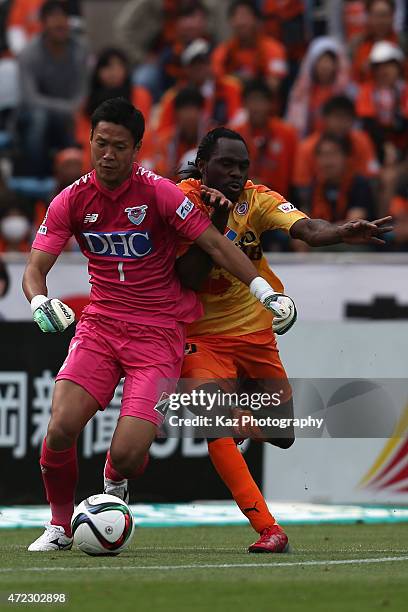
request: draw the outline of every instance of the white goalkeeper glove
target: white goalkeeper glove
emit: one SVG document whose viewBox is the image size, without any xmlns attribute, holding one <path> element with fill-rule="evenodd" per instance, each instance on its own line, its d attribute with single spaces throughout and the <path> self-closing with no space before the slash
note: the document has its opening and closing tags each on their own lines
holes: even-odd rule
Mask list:
<svg viewBox="0 0 408 612">
<path fill-rule="evenodd" d="M 31 301 L 31 309 L 34 321 L 35 321 L 43 332 L 47 333 L 62 332 L 75 321 L 75 315 L 72 309 L 58 299 L 50 299 L 43 295 L 36 295 Z"/>
<path fill-rule="evenodd" d="M 249 288 L 251 292 L 264 306 L 268 310 L 274 315 L 272 327 L 275 333 L 282 335 L 288 331 L 295 324 L 297 317 L 297 311 L 294 301 L 289 297 L 280 293 L 276 293 L 270 285 L 261 277 L 256 277 L 251 283 Z"/>
</svg>

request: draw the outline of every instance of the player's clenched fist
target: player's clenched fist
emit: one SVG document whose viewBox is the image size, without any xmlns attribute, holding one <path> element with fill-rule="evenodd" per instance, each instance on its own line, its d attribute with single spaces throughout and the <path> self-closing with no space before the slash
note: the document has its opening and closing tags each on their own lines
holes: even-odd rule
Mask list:
<svg viewBox="0 0 408 612">
<path fill-rule="evenodd" d="M 43 295 L 36 295 L 31 301 L 31 308 L 33 315 L 33 319 L 44 333 L 62 332 L 75 321 L 75 315 L 72 309 L 58 299 L 50 299 Z"/>
<path fill-rule="evenodd" d="M 250 283 L 250 291 L 264 306 L 268 310 L 272 313 L 274 317 L 272 326 L 274 331 L 279 335 L 286 333 L 295 324 L 297 317 L 297 310 L 294 302 L 290 297 L 280 293 L 275 292 L 267 282 L 261 277 L 257 277 Z"/>
</svg>

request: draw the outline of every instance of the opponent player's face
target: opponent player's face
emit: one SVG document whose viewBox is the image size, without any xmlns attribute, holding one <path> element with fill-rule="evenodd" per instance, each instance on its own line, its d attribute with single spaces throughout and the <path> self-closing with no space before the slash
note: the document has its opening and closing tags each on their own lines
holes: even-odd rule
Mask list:
<svg viewBox="0 0 408 612">
<path fill-rule="evenodd" d="M 123 126 L 108 122 L 102 121 L 97 124 L 94 130 L 91 140 L 91 156 L 98 180 L 109 189 L 114 189 L 126 180 L 131 173 L 134 157 L 139 147 L 135 145 L 131 132 Z"/>
<path fill-rule="evenodd" d="M 217 143 L 210 160 L 202 164 L 202 182 L 209 187 L 217 189 L 223 193 L 225 197 L 234 202 L 238 200 L 248 178 L 248 173 L 250 162 L 247 149 L 245 145 L 242 141 L 225 138 L 220 138 Z"/>
</svg>

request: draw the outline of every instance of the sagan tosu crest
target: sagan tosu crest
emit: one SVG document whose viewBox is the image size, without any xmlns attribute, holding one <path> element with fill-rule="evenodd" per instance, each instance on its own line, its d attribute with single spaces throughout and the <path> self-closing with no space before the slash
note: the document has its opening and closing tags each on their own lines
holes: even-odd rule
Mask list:
<svg viewBox="0 0 408 612">
<path fill-rule="evenodd" d="M 132 223 L 136 225 L 140 225 L 144 219 L 146 215 L 146 213 L 148 206 L 146 205 L 138 205 L 140 206 L 130 207 L 126 208 L 125 211 L 127 214 L 129 219 Z"/>
</svg>

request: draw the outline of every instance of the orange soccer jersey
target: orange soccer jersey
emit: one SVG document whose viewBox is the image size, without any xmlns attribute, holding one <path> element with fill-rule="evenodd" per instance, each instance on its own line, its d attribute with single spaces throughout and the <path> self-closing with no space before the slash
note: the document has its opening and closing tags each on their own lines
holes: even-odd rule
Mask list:
<svg viewBox="0 0 408 612">
<path fill-rule="evenodd" d="M 263 232 L 270 229 L 281 229 L 288 232 L 293 223 L 307 217 L 281 196 L 264 185 L 256 185 L 247 180 L 245 188 L 234 208 L 230 213 L 225 233 L 226 237 L 233 241 L 252 261 L 261 276 L 267 280 L 276 291 L 283 292 L 283 286 L 280 280 L 272 271 L 263 255 L 260 238 Z M 198 293 L 203 304 L 205 313 L 201 319 L 188 326 L 187 335 L 193 337 L 206 335 L 239 336 L 271 328 L 272 316 L 248 290 L 246 286 L 222 268 L 214 266 L 203 289 Z M 178 184 L 187 197 L 209 215 L 210 211 L 200 199 L 200 180 L 188 179 Z M 180 245 L 180 254 L 184 253 L 189 245 Z"/>
</svg>

